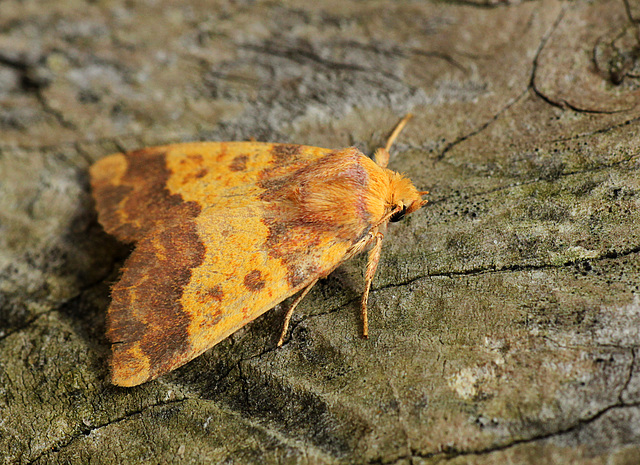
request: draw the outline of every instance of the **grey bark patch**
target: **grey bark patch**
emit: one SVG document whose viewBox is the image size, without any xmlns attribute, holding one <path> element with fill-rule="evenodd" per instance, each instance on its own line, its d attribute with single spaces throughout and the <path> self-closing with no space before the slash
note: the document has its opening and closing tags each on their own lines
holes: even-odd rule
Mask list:
<svg viewBox="0 0 640 465">
<path fill-rule="evenodd" d="M 13 49 L 1 51 L 0 94 L 0 385 L 0 453 L 6 463 L 65 463 L 121 461 L 277 463 L 498 462 L 534 463 L 549 460 L 632 463 L 640 452 L 637 404 L 640 390 L 636 314 L 640 277 L 638 96 L 633 54 L 633 25 L 623 2 L 495 2 L 479 0 L 464 5 L 420 2 L 389 2 L 382 16 L 379 3 L 330 1 L 320 7 L 307 2 L 296 7 L 228 4 L 221 16 L 194 0 L 179 4 L 136 2 L 125 11 L 108 11 L 100 4 L 52 3 L 51 7 L 30 12 L 9 2 L 0 16 L 3 36 Z M 267 314 L 178 371 L 139 388 L 124 390 L 107 385 L 107 345 L 100 319 L 109 304 L 106 279 L 115 280 L 124 250 L 103 234 L 94 219 L 85 170 L 93 160 L 113 152 L 193 139 L 261 140 L 339 148 L 354 145 L 369 151 L 383 144 L 391 127 L 409 110 L 416 115 L 392 149 L 390 168 L 407 173 L 417 187 L 430 191 L 430 204 L 401 223 L 390 225 L 370 301 L 370 339 L 361 341 L 358 301 L 363 258 L 344 264 L 337 280 L 320 281 L 293 317 L 290 342 L 274 350 L 286 305 Z M 46 76 L 46 85 L 21 86 L 33 77 Z"/>
</svg>

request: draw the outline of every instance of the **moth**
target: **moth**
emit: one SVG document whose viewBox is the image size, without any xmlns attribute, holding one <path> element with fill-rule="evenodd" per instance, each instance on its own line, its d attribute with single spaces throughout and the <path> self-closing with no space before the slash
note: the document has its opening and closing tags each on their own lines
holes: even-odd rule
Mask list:
<svg viewBox="0 0 640 465">
<path fill-rule="evenodd" d="M 343 262 L 370 247 L 361 306 L 364 337 L 368 336 L 367 300 L 380 255 L 386 226 L 419 209 L 427 202 L 407 177 L 386 168 L 391 145 L 407 122 L 409 114 L 395 128 L 384 147 L 377 150 L 373 160 L 353 147 L 337 150 L 290 144 L 251 142 L 219 142 L 181 143 L 110 155 L 96 162 L 90 169 L 91 184 L 99 221 L 107 232 L 122 241 L 136 246 L 122 268 L 120 280 L 112 287 L 112 299 L 106 318 L 107 337 L 111 343 L 111 383 L 122 386 L 134 386 L 152 380 L 190 361 L 288 297 L 300 293 L 287 312 L 278 345 L 283 344 L 293 311 L 318 280 L 327 276 Z"/>
</svg>

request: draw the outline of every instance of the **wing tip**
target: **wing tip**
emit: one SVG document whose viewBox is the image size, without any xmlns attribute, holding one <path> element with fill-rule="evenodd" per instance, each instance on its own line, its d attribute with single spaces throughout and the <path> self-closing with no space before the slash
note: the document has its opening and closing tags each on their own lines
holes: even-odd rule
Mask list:
<svg viewBox="0 0 640 465">
<path fill-rule="evenodd" d="M 117 343 L 112 346 L 112 354 L 109 363 L 111 371 L 111 376 L 110 380 L 112 384 L 123 387 L 133 387 L 144 383 L 156 377 L 150 373 L 150 361 L 148 357 L 142 353 L 142 352 L 136 343 Z"/>
</svg>

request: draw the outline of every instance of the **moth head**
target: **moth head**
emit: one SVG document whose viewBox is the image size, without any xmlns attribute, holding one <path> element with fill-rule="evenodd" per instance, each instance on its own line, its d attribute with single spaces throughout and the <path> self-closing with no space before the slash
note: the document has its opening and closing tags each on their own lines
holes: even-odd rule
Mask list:
<svg viewBox="0 0 640 465">
<path fill-rule="evenodd" d="M 417 210 L 428 202 L 422 199 L 422 195 L 427 194 L 426 191 L 421 192 L 417 190 L 410 180 L 398 173 L 390 172 L 389 178 L 390 182 L 388 205 L 390 212 L 389 222 L 395 222 L 400 221 L 407 215 Z"/>
</svg>

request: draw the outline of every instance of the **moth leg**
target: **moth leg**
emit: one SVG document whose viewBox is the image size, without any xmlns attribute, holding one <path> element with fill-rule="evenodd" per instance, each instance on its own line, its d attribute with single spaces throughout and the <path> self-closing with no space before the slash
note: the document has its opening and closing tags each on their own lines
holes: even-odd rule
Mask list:
<svg viewBox="0 0 640 465">
<path fill-rule="evenodd" d="M 378 264 L 382 248 L 383 233 L 377 232 L 374 237 L 375 243 L 368 256 L 368 262 L 365 277 L 365 289 L 362 297 L 361 306 L 363 326 L 363 337 L 368 338 L 368 317 L 367 308 L 368 298 L 371 286 Z"/>
<path fill-rule="evenodd" d="M 290 320 L 295 309 L 300 302 L 307 294 L 316 283 L 317 283 L 318 279 L 315 279 L 302 291 L 292 304 L 288 310 L 285 316 L 283 327 L 277 346 L 278 347 L 282 346 L 287 332 Z"/>
</svg>

